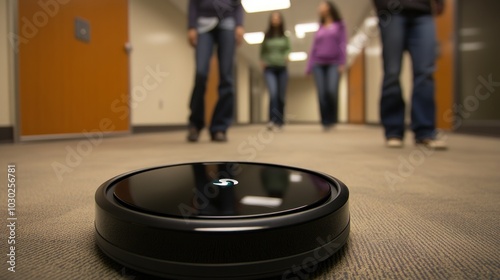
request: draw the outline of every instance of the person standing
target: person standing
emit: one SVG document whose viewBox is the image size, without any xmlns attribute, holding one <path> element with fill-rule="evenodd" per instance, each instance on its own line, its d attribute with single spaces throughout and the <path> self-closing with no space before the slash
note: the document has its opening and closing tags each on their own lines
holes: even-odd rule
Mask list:
<svg viewBox="0 0 500 280">
<path fill-rule="evenodd" d="M 383 49 L 383 65 L 384 73 L 380 103 L 380 115 L 384 129 L 387 146 L 393 148 L 402 147 L 405 130 L 405 101 L 403 100 L 400 79 L 401 68 L 403 52 L 407 50 L 411 56 L 413 72 L 413 87 L 411 101 L 411 128 L 415 136 L 416 145 L 423 145 L 433 149 L 447 149 L 446 142 L 436 139 L 435 122 L 435 88 L 433 74 L 435 70 L 436 50 L 436 33 L 433 12 L 440 14 L 443 10 L 444 0 L 400 0 L 398 6 L 394 6 L 390 0 L 373 0 L 379 15 L 379 24 Z"/>
<path fill-rule="evenodd" d="M 290 51 L 290 43 L 289 39 L 285 34 L 285 24 L 282 14 L 278 12 L 273 12 L 270 16 L 269 26 L 265 34 L 265 39 L 261 45 L 260 56 L 262 66 L 264 70 L 264 74 L 270 96 L 269 117 L 270 121 L 268 125 L 268 130 L 277 130 L 281 129 L 284 123 L 284 112 L 286 89 L 288 78 L 287 64 Z"/>
<path fill-rule="evenodd" d="M 217 45 L 217 53 L 219 64 L 219 74 L 218 101 L 214 110 L 210 127 L 210 134 L 213 142 L 227 142 L 227 130 L 232 122 L 234 102 L 234 89 L 233 64 L 236 46 L 241 43 L 244 31 L 243 26 L 243 9 L 240 0 L 190 0 L 188 6 L 188 40 L 191 46 L 195 48 L 196 71 L 193 91 L 190 103 L 189 129 L 187 140 L 191 142 L 198 142 L 200 131 L 205 127 L 204 118 L 205 94 L 210 61 L 214 46 Z"/>
<path fill-rule="evenodd" d="M 318 12 L 320 17 L 319 28 L 315 35 L 312 47 L 309 56 L 308 65 L 306 71 L 307 74 L 313 73 L 317 89 L 319 101 L 321 117 L 321 122 L 325 131 L 329 131 L 337 122 L 338 118 L 338 91 L 340 75 L 344 68 L 346 61 L 346 34 L 345 25 L 337 8 L 331 1 L 324 1 L 319 6 Z"/>
</svg>

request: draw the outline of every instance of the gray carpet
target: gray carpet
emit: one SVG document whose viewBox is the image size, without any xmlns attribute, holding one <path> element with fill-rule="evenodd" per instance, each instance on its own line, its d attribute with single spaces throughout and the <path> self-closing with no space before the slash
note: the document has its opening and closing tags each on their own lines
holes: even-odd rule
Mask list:
<svg viewBox="0 0 500 280">
<path fill-rule="evenodd" d="M 311 278 L 318 279 L 500 279 L 500 143 L 499 139 L 449 134 L 450 151 L 426 154 L 415 148 L 408 136 L 405 148 L 398 150 L 390 150 L 383 147 L 381 128 L 342 125 L 329 133 L 323 133 L 319 126 L 295 125 L 278 134 L 266 135 L 260 126 L 236 127 L 229 132 L 230 142 L 226 144 L 211 144 L 205 134 L 200 144 L 184 143 L 184 132 L 157 133 L 107 138 L 90 149 L 79 140 L 0 145 L 1 186 L 0 197 L 2 218 L 6 224 L 6 165 L 13 161 L 17 166 L 17 184 L 16 273 L 7 272 L 7 243 L 5 225 L 0 240 L 1 279 L 148 279 L 148 277 L 120 266 L 101 254 L 94 244 L 93 229 L 95 189 L 103 182 L 111 177 L 130 170 L 157 165 L 199 160 L 248 160 L 286 164 L 317 170 L 331 174 L 342 180 L 350 188 L 351 232 L 348 244 L 340 253 L 319 266 Z M 69 167 L 59 180 L 53 168 L 56 161 Z M 85 154 L 81 159 L 67 158 L 69 151 L 79 148 Z M 252 136 L 259 139 L 256 146 L 250 146 Z"/>
</svg>

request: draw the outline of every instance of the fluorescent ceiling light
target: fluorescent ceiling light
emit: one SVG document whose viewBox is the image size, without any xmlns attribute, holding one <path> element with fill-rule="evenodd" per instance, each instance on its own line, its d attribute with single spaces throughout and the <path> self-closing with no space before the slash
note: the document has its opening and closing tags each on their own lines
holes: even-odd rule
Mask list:
<svg viewBox="0 0 500 280">
<path fill-rule="evenodd" d="M 243 7 L 247 13 L 252 13 L 268 11 L 277 10 L 287 9 L 290 8 L 291 4 L 290 5 L 290 0 L 242 0 L 241 2 Z"/>
<path fill-rule="evenodd" d="M 289 54 L 289 60 L 292 61 L 302 61 L 306 60 L 308 56 L 306 52 L 293 52 Z"/>
<path fill-rule="evenodd" d="M 244 36 L 244 40 L 249 44 L 259 44 L 263 42 L 265 35 L 263 32 L 251 32 L 249 33 L 245 33 Z"/>
<path fill-rule="evenodd" d="M 295 25 L 295 31 L 297 38 L 304 38 L 306 33 L 315 32 L 319 29 L 319 24 L 317 23 L 302 23 L 304 24 L 299 24 Z"/>
</svg>

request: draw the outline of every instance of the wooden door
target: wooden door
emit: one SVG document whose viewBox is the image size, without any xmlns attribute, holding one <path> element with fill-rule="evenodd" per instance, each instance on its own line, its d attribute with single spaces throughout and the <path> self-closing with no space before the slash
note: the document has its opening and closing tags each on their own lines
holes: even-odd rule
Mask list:
<svg viewBox="0 0 500 280">
<path fill-rule="evenodd" d="M 442 129 L 451 129 L 453 126 L 453 121 L 450 117 L 450 114 L 454 100 L 454 89 L 455 49 L 454 34 L 455 0 L 445 0 L 445 8 L 444 13 L 436 18 L 437 38 L 439 45 L 439 55 L 436 66 L 435 78 L 436 98 L 436 127 Z"/>
<path fill-rule="evenodd" d="M 210 66 L 205 97 L 205 122 L 207 127 L 209 127 L 218 98 L 219 73 L 217 56 L 216 54 L 211 57 Z"/>
<path fill-rule="evenodd" d="M 356 58 L 349 70 L 348 83 L 348 122 L 358 124 L 365 124 L 365 71 L 364 50 Z"/>
<path fill-rule="evenodd" d="M 96 0 L 74 1 L 61 0 L 43 1 L 19 0 L 18 5 L 19 30 L 18 34 L 19 76 L 19 102 L 20 132 L 21 140 L 39 136 L 50 137 L 65 134 L 74 134 L 79 135 L 87 131 L 114 132 L 129 130 L 129 82 L 128 55 L 124 47 L 128 39 L 128 0 Z M 90 32 L 79 29 L 80 35 L 89 34 L 89 41 L 78 40 L 75 35 L 76 31 L 75 23 L 77 19 L 89 24 Z"/>
</svg>

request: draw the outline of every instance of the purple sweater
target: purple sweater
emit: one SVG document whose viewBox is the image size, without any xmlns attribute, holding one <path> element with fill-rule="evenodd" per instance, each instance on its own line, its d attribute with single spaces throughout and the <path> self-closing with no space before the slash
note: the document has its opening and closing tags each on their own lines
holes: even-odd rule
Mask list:
<svg viewBox="0 0 500 280">
<path fill-rule="evenodd" d="M 312 47 L 309 55 L 309 59 L 306 71 L 307 75 L 310 73 L 314 65 L 319 64 L 331 64 L 344 65 L 346 62 L 346 32 L 344 23 L 340 21 L 325 26 L 321 26 L 315 35 Z"/>
<path fill-rule="evenodd" d="M 197 28 L 197 19 L 200 17 L 217 17 L 221 19 L 228 17 L 234 17 L 237 26 L 243 26 L 243 9 L 240 0 L 190 0 L 188 8 L 188 28 Z"/>
</svg>

